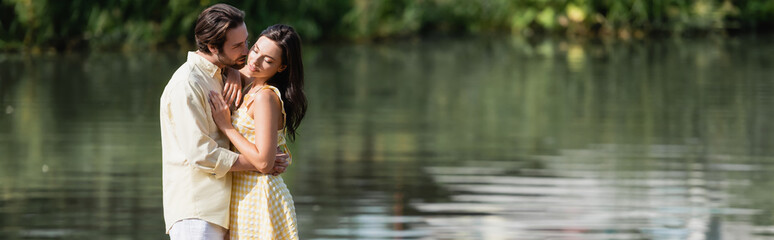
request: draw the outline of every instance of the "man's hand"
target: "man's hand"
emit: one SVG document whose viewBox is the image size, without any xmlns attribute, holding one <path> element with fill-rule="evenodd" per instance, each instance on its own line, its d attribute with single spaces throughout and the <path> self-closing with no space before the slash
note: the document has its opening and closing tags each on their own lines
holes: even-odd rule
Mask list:
<svg viewBox="0 0 774 240">
<path fill-rule="evenodd" d="M 224 98 L 229 107 L 233 110 L 237 108 L 241 104 L 242 100 L 242 84 L 241 73 L 237 70 L 230 67 L 224 68 L 226 76 L 226 80 L 224 84 L 223 95 Z"/>
<path fill-rule="evenodd" d="M 279 147 L 276 155 L 275 162 L 273 170 L 272 175 L 277 176 L 280 174 L 284 173 L 289 165 L 290 160 L 288 154 L 282 152 L 280 148 Z"/>
</svg>

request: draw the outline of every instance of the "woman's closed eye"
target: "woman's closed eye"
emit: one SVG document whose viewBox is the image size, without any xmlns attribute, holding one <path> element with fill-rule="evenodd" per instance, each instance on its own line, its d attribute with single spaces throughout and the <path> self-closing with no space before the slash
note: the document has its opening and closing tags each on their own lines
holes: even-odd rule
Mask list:
<svg viewBox="0 0 774 240">
<path fill-rule="evenodd" d="M 265 61 L 263 62 L 269 63 L 269 64 L 273 62 L 273 60 L 270 56 L 266 55 L 262 55 L 258 57 L 259 59 Z"/>
</svg>

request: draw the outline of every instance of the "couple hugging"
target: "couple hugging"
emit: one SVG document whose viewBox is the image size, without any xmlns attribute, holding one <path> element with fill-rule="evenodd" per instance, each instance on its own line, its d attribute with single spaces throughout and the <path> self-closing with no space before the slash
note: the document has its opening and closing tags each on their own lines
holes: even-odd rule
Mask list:
<svg viewBox="0 0 774 240">
<path fill-rule="evenodd" d="M 298 239 L 297 224 L 293 199 L 280 175 L 292 160 L 285 142 L 293 140 L 300 122 L 306 112 L 307 104 L 303 89 L 303 67 L 301 57 L 301 39 L 291 26 L 273 25 L 262 31 L 255 44 L 249 46 L 247 27 L 244 22 L 244 12 L 228 4 L 216 4 L 204 10 L 198 17 L 195 27 L 197 51 L 188 53 L 187 60 L 174 74 L 163 91 L 160 101 L 160 119 L 163 161 L 163 206 L 167 232 L 171 239 Z M 232 116 L 231 105 L 235 108 Z"/>
</svg>

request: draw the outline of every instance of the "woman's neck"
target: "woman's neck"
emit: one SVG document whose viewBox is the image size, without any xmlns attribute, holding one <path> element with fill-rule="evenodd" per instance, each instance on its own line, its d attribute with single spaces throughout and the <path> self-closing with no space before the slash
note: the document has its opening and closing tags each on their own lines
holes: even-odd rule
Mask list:
<svg viewBox="0 0 774 240">
<path fill-rule="evenodd" d="M 269 79 L 264 79 L 250 76 L 251 74 L 251 72 L 246 68 L 248 67 L 245 67 L 239 70 L 243 75 L 248 77 L 248 81 L 251 81 L 253 88 L 256 87 L 261 87 L 265 85 L 268 80 Z"/>
</svg>

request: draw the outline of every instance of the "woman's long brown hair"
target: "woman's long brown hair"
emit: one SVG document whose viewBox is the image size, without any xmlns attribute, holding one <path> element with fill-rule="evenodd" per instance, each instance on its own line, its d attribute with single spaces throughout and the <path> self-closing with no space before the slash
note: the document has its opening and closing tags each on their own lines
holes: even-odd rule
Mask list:
<svg viewBox="0 0 774 240">
<path fill-rule="evenodd" d="M 282 64 L 287 66 L 285 71 L 279 72 L 266 82 L 279 89 L 281 93 L 284 104 L 284 109 L 286 113 L 286 119 L 285 126 L 288 132 L 288 139 L 293 142 L 300 123 L 304 116 L 307 109 L 307 100 L 303 89 L 304 85 L 304 73 L 303 68 L 300 36 L 296 32 L 291 26 L 280 24 L 276 24 L 262 31 L 260 35 L 274 41 L 282 50 Z"/>
</svg>

